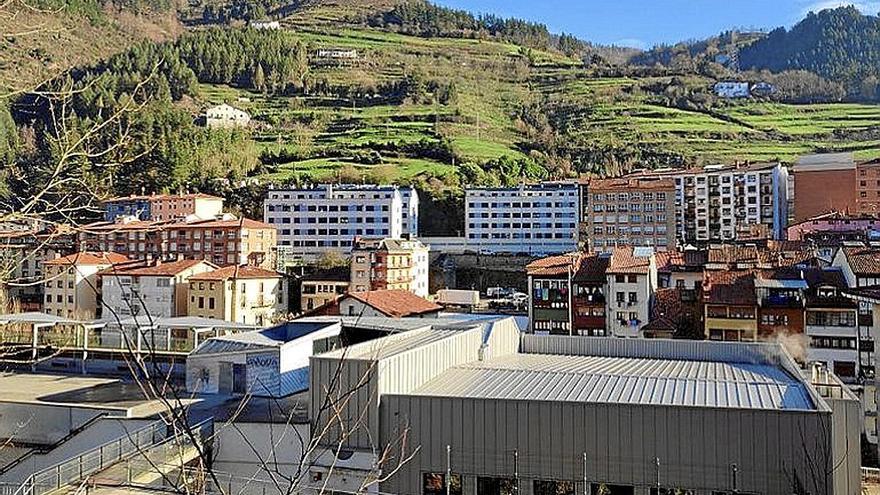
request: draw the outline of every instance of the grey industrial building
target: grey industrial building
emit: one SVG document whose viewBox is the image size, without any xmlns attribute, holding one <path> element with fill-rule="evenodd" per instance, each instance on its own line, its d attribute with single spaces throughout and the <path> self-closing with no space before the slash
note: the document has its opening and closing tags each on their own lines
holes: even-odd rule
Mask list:
<svg viewBox="0 0 880 495">
<path fill-rule="evenodd" d="M 778 344 L 612 339 L 585 337 L 522 335 L 511 318 L 464 321 L 441 320 L 435 324 L 311 357 L 310 396 L 313 440 L 326 449 L 316 449 L 310 462 L 311 481 L 327 490 L 361 489 L 402 494 L 538 494 L 542 495 L 683 493 L 860 494 L 860 404 L 832 374 L 818 369 L 805 374 Z"/>
</svg>

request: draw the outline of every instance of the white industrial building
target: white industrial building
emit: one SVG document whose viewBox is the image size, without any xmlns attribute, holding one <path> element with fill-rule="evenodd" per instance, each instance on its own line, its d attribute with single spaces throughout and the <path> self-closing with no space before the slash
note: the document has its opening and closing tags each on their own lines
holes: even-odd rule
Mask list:
<svg viewBox="0 0 880 495">
<path fill-rule="evenodd" d="M 736 343 L 523 335 L 506 318 L 415 330 L 311 357 L 311 421 L 323 438 L 312 438 L 322 447 L 311 454 L 311 477 L 327 490 L 345 490 L 372 483 L 383 493 L 536 494 L 772 493 L 857 494 L 861 492 L 859 438 L 861 415 L 858 401 L 834 375 L 820 369 L 805 374 L 779 344 Z M 345 397 L 339 408 L 325 405 L 332 397 Z"/>
<path fill-rule="evenodd" d="M 222 104 L 207 109 L 205 113 L 205 118 L 206 126 L 210 128 L 223 128 L 246 127 L 250 124 L 251 116 L 246 112 L 226 104 Z"/>
<path fill-rule="evenodd" d="M 317 321 L 295 321 L 264 329 L 209 338 L 187 356 L 186 371 L 187 391 L 191 393 L 214 394 L 250 394 L 258 396 L 283 397 L 308 389 L 309 379 L 309 358 L 315 350 L 336 348 L 342 327 L 340 321 L 321 320 Z"/>
<path fill-rule="evenodd" d="M 548 182 L 537 184 L 524 184 L 514 188 L 467 188 L 465 195 L 465 231 L 466 243 L 482 252 L 505 253 L 525 253 L 533 255 L 545 255 L 572 251 L 577 249 L 580 217 L 580 196 L 578 184 L 565 182 Z"/>
<path fill-rule="evenodd" d="M 401 238 L 404 233 L 414 237 L 418 235 L 418 218 L 419 198 L 415 189 L 407 187 L 347 184 L 343 185 L 326 184 L 304 189 L 271 189 L 264 202 L 264 220 L 276 228 L 279 251 L 307 257 L 316 257 L 328 252 L 335 252 L 346 255 L 350 252 L 355 237 Z"/>
</svg>

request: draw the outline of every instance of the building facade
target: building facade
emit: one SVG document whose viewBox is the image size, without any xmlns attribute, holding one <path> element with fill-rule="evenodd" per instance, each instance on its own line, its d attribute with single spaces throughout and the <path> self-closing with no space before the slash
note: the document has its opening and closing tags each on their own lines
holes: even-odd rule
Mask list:
<svg viewBox="0 0 880 495">
<path fill-rule="evenodd" d="M 351 272 L 350 267 L 343 266 L 324 269 L 318 269 L 313 272 L 302 277 L 300 281 L 300 299 L 299 306 L 300 312 L 307 312 L 334 301 L 349 290 Z"/>
<path fill-rule="evenodd" d="M 625 245 L 654 247 L 658 250 L 665 250 L 675 247 L 676 222 L 675 209 L 675 185 L 672 179 L 622 178 L 621 179 L 593 180 L 581 185 L 584 224 L 581 230 L 582 238 L 586 239 L 590 250 L 598 252 L 610 252 L 616 247 Z"/>
<path fill-rule="evenodd" d="M 534 261 L 526 267 L 529 291 L 529 332 L 536 334 L 606 336 L 606 272 L 610 259 L 608 255 L 587 254 L 580 252 L 564 255 L 558 255 Z"/>
<path fill-rule="evenodd" d="M 634 177 L 672 178 L 676 191 L 675 206 L 677 239 L 680 243 L 689 244 L 728 241 L 747 238 L 751 240 L 770 239 L 783 239 L 788 221 L 788 168 L 778 163 L 739 165 L 714 165 L 682 171 L 669 169 L 638 173 Z"/>
<path fill-rule="evenodd" d="M 121 218 L 114 222 L 99 222 L 83 226 L 78 234 L 78 241 L 82 249 L 115 252 L 136 260 L 152 257 L 162 258 L 179 257 L 187 259 L 205 260 L 220 266 L 235 264 L 251 264 L 270 269 L 274 267 L 274 249 L 276 245 L 276 230 L 271 225 L 245 218 L 239 219 L 226 215 L 222 218 L 213 220 L 171 221 L 143 221 L 128 217 Z"/>
<path fill-rule="evenodd" d="M 880 160 L 873 160 L 856 164 L 856 183 L 857 187 L 856 206 L 856 214 L 877 217 L 880 215 Z"/>
<path fill-rule="evenodd" d="M 102 319 L 109 320 L 122 319 L 134 316 L 148 316 L 152 318 L 187 316 L 188 279 L 192 276 L 215 270 L 218 266 L 202 260 L 186 260 L 167 262 L 156 260 L 109 268 L 99 272 L 102 290 L 102 298 L 105 309 Z"/>
<path fill-rule="evenodd" d="M 649 322 L 650 318 L 654 294 L 658 286 L 658 278 L 655 254 L 652 248 L 644 247 L 618 247 L 613 250 L 606 274 L 607 281 L 606 306 L 607 334 L 619 337 L 639 337 L 644 326 Z"/>
<path fill-rule="evenodd" d="M 283 277 L 276 272 L 248 265 L 231 265 L 211 271 L 193 275 L 188 279 L 189 295 L 187 309 L 187 315 L 254 325 L 269 325 L 277 318 L 286 314 L 286 290 Z"/>
<path fill-rule="evenodd" d="M 246 112 L 226 104 L 222 104 L 207 109 L 205 113 L 205 122 L 207 127 L 212 128 L 223 128 L 246 127 L 250 124 L 251 116 Z"/>
<path fill-rule="evenodd" d="M 513 253 L 524 253 L 536 255 L 545 255 L 569 252 L 577 249 L 581 207 L 579 186 L 575 183 L 548 183 L 521 185 L 516 188 L 467 188 L 465 194 L 465 235 L 467 244 L 472 247 L 478 247 L 481 252 Z"/>
<path fill-rule="evenodd" d="M 264 220 L 277 230 L 279 248 L 314 258 L 328 252 L 349 255 L 356 237 L 400 238 L 405 234 L 415 237 L 418 233 L 418 195 L 414 188 L 400 188 L 395 186 L 351 185 L 334 185 L 327 184 L 308 189 L 274 189 L 269 191 L 264 202 Z"/>
<path fill-rule="evenodd" d="M 384 290 L 388 289 L 409 291 L 421 297 L 428 297 L 429 248 L 416 239 L 406 238 L 400 239 L 355 239 L 351 255 L 350 290 L 360 292 L 374 290 Z"/>
<path fill-rule="evenodd" d="M 112 222 L 121 217 L 131 216 L 141 220 L 153 220 L 158 221 L 183 219 L 189 216 L 194 216 L 202 220 L 212 219 L 222 214 L 224 203 L 222 198 L 205 194 L 194 193 L 196 194 L 163 194 L 144 196 L 133 196 L 113 198 L 103 202 L 104 210 L 104 221 Z"/>
<path fill-rule="evenodd" d="M 48 314 L 84 321 L 96 319 L 100 315 L 99 302 L 100 286 L 98 282 L 98 273 L 112 266 L 123 264 L 129 261 L 125 256 L 116 253 L 82 252 L 43 262 L 45 276 L 44 293 L 44 311 Z"/>
</svg>

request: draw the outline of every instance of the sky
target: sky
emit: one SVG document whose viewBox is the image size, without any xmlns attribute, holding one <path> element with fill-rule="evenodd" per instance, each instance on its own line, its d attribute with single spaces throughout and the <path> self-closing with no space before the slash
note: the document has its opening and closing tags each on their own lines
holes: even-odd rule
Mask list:
<svg viewBox="0 0 880 495">
<path fill-rule="evenodd" d="M 863 0 L 854 2 L 843 0 L 568 0 L 432 0 L 438 4 L 479 13 L 488 13 L 531 20 L 546 24 L 552 32 L 574 34 L 582 39 L 603 44 L 649 48 L 657 44 L 670 44 L 680 41 L 704 38 L 732 28 L 774 28 L 780 26 L 790 27 L 809 12 L 845 5 L 854 5 L 866 14 L 877 14 L 880 10 L 880 0 Z"/>
</svg>

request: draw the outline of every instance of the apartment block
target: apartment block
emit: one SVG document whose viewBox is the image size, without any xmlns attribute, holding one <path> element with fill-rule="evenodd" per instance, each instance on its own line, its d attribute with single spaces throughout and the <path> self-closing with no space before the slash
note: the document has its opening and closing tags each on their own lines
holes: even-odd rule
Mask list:
<svg viewBox="0 0 880 495">
<path fill-rule="evenodd" d="M 717 241 L 780 239 L 784 237 L 788 219 L 788 168 L 778 163 L 741 165 L 715 165 L 686 170 L 661 170 L 639 173 L 634 177 L 672 178 L 676 191 L 675 205 L 677 240 L 685 244 L 705 243 Z"/>
<path fill-rule="evenodd" d="M 105 307 L 103 318 L 112 321 L 118 318 L 122 319 L 133 316 L 148 316 L 152 318 L 166 318 L 187 315 L 188 279 L 192 276 L 215 270 L 218 266 L 202 260 L 184 260 L 169 262 L 153 260 L 105 269 L 99 273 L 102 289 L 102 296 Z"/>
<path fill-rule="evenodd" d="M 421 297 L 427 297 L 428 293 L 429 248 L 416 239 L 406 237 L 401 239 L 355 239 L 351 254 L 351 265 L 350 290 L 354 292 L 381 290 L 399 290 L 408 291 Z"/>
<path fill-rule="evenodd" d="M 103 202 L 104 210 L 104 220 L 110 222 L 115 221 L 118 217 L 133 216 L 140 220 L 154 220 L 159 221 L 181 219 L 191 215 L 201 219 L 211 219 L 223 213 L 224 199 L 215 196 L 198 193 L 192 194 L 159 194 L 111 198 Z"/>
<path fill-rule="evenodd" d="M 545 255 L 569 252 L 577 249 L 580 217 L 580 193 L 578 183 L 548 182 L 530 185 L 523 184 L 515 188 L 467 188 L 465 195 L 465 234 L 467 244 L 484 252 L 526 253 L 536 255 Z"/>
<path fill-rule="evenodd" d="M 880 214 L 880 160 L 876 159 L 875 160 L 856 164 L 856 183 L 857 187 L 856 204 L 856 213 L 876 217 Z"/>
<path fill-rule="evenodd" d="M 99 222 L 83 226 L 78 235 L 79 246 L 85 250 L 117 252 L 132 259 L 161 258 L 180 258 L 210 261 L 219 266 L 238 264 L 250 264 L 267 268 L 274 267 L 273 251 L 276 245 L 276 231 L 273 226 L 249 219 L 237 219 L 229 214 L 214 220 L 143 221 L 130 217 L 122 217 L 113 222 Z"/>
<path fill-rule="evenodd" d="M 673 179 L 631 178 L 595 180 L 582 184 L 583 214 L 584 223 L 581 232 L 588 244 L 588 249 L 598 252 L 611 252 L 616 246 L 649 246 L 661 251 L 675 246 L 676 221 L 675 208 L 676 189 Z"/>
<path fill-rule="evenodd" d="M 43 310 L 48 314 L 82 320 L 91 320 L 99 316 L 99 297 L 100 289 L 98 273 L 115 265 L 123 264 L 130 261 L 124 256 L 116 253 L 90 252 L 81 252 L 47 261 L 43 263 L 45 277 Z"/>
<path fill-rule="evenodd" d="M 247 265 L 233 265 L 188 277 L 189 293 L 187 315 L 255 325 L 268 325 L 278 317 L 286 314 L 286 292 L 283 277 L 277 272 Z"/>
<path fill-rule="evenodd" d="M 264 202 L 264 220 L 277 230 L 279 249 L 314 257 L 331 251 L 348 256 L 356 237 L 400 238 L 405 234 L 415 237 L 418 233 L 418 211 L 419 199 L 415 189 L 392 186 L 358 185 L 333 185 L 327 184 L 307 189 L 274 189 L 269 191 Z"/>
</svg>

